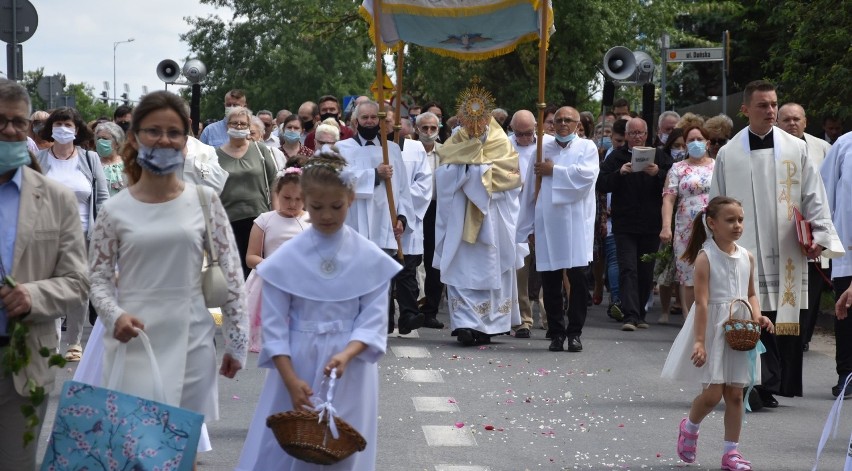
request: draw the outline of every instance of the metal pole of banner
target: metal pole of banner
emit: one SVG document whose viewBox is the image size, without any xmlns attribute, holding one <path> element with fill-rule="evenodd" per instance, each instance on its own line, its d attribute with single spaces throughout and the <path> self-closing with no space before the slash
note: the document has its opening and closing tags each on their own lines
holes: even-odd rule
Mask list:
<svg viewBox="0 0 852 471">
<path fill-rule="evenodd" d="M 729 31 L 727 30 L 723 32 L 722 44 L 723 42 L 722 61 L 722 114 L 727 115 L 727 81 L 728 55 L 727 53 L 729 45 Z"/>
<path fill-rule="evenodd" d="M 541 163 L 543 159 L 542 152 L 544 128 L 544 112 L 547 105 L 545 101 L 545 86 L 546 54 L 548 38 L 548 27 L 549 1 L 540 1 L 541 9 L 540 16 L 541 20 L 539 50 L 539 69 L 538 98 L 537 109 L 538 107 L 537 130 L 536 157 L 536 163 Z M 541 176 L 536 176 L 536 182 L 535 191 L 536 199 L 540 189 L 541 183 Z"/>
<path fill-rule="evenodd" d="M 670 39 L 668 34 L 664 33 L 662 37 L 661 52 L 662 50 L 661 65 L 661 86 L 660 115 L 666 110 L 666 92 L 667 60 L 669 44 Z"/>
<path fill-rule="evenodd" d="M 400 43 L 397 55 L 396 72 L 396 89 L 395 93 L 396 97 L 396 101 L 394 113 L 395 115 L 394 125 L 395 135 L 394 133 L 395 142 L 399 145 L 401 142 L 401 108 L 403 89 L 403 76 L 404 44 Z"/>
<path fill-rule="evenodd" d="M 380 13 L 382 0 L 374 0 L 373 11 L 373 20 L 375 39 L 377 98 L 379 109 L 378 113 L 380 130 L 379 134 L 382 146 L 383 161 L 384 165 L 389 165 L 389 161 L 387 137 L 381 130 L 386 116 L 384 97 L 384 86 L 382 40 L 380 22 Z M 395 205 L 391 180 L 384 180 L 386 191 L 391 222 L 392 226 L 396 226 L 397 216 Z M 397 256 L 400 261 L 404 261 L 401 237 L 396 238 L 398 249 Z"/>
</svg>

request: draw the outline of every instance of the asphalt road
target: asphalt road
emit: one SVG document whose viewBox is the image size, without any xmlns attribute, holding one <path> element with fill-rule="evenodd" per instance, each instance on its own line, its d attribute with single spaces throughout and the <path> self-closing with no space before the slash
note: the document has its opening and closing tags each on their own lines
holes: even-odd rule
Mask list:
<svg viewBox="0 0 852 471">
<path fill-rule="evenodd" d="M 378 471 L 502 471 L 588 469 L 672 470 L 677 469 L 719 469 L 722 452 L 722 404 L 702 424 L 697 463 L 689 465 L 680 462 L 675 453 L 678 423 L 686 414 L 698 386 L 669 383 L 658 376 L 678 326 L 651 325 L 649 330 L 622 333 L 600 306 L 591 308 L 582 338 L 585 347 L 583 353 L 549 353 L 543 330 L 533 329 L 533 339 L 498 338 L 489 346 L 461 347 L 447 330 L 423 329 L 408 337 L 391 336 L 381 368 Z M 805 359 L 805 398 L 779 398 L 781 406 L 747 415 L 739 448 L 758 470 L 810 470 L 814 463 L 817 443 L 833 399 L 829 391 L 835 380 L 833 337 L 817 332 Z M 251 355 L 248 369 L 240 372 L 235 380 L 219 379 L 221 420 L 208 424 L 214 450 L 200 455 L 200 470 L 231 470 L 236 464 L 266 371 L 256 368 L 256 355 Z M 847 411 L 836 439 L 830 440 L 819 470 L 842 470 L 851 420 Z M 41 440 L 42 454 L 58 398 L 53 394 Z M 56 390 L 73 375 L 73 366 L 60 372 Z"/>
</svg>

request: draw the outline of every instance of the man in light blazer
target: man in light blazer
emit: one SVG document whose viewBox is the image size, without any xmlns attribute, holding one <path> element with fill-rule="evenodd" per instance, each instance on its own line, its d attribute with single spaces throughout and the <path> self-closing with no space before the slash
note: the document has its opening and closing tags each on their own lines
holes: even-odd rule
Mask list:
<svg viewBox="0 0 852 471">
<path fill-rule="evenodd" d="M 24 322 L 29 330 L 26 342 L 31 352 L 30 364 L 10 378 L 0 374 L 0 471 L 26 471 L 35 469 L 38 439 L 24 447 L 25 418 L 20 407 L 28 402 L 30 380 L 49 392 L 53 390 L 55 373 L 49 369 L 47 359 L 40 356 L 37 351 L 43 347 L 55 353 L 59 342 L 54 320 L 87 300 L 89 288 L 84 238 L 75 196 L 71 191 L 41 175 L 37 165 L 26 147 L 26 132 L 29 126 L 30 100 L 25 89 L 13 81 L 0 79 L 0 281 L 0 357 L 4 356 L 8 347 L 12 321 Z M 38 420 L 43 421 L 47 403 L 46 399 L 37 409 Z M 33 431 L 38 438 L 40 426 Z"/>
</svg>

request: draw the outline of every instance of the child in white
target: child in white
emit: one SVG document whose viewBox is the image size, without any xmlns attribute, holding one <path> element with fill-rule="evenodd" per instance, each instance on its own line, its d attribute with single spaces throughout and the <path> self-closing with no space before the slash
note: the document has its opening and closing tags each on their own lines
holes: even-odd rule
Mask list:
<svg viewBox="0 0 852 471">
<path fill-rule="evenodd" d="M 343 170 L 346 161 L 337 154 L 324 153 L 311 159 L 303 168 L 301 183 L 305 206 L 310 215 L 312 227 L 282 246 L 258 267 L 257 272 L 262 281 L 262 313 L 263 341 L 258 366 L 277 370 L 267 376 L 237 467 L 238 471 L 275 471 L 316 470 L 319 466 L 300 461 L 288 455 L 280 448 L 266 422 L 267 416 L 280 412 L 314 407 L 313 399 L 325 398 L 326 377 L 335 368 L 338 376 L 333 404 L 338 416 L 354 427 L 367 441 L 366 449 L 322 470 L 376 470 L 378 399 L 378 361 L 386 350 L 389 283 L 401 266 L 371 242 L 344 224 L 354 197 L 352 189 L 354 175 Z"/>
<path fill-rule="evenodd" d="M 250 335 L 250 351 L 259 353 L 261 345 L 261 290 L 262 282 L 255 269 L 262 261 L 273 253 L 283 244 L 310 227 L 308 215 L 304 210 L 300 186 L 301 165 L 308 160 L 303 156 L 295 156 L 288 161 L 287 168 L 281 171 L 273 186 L 278 209 L 263 213 L 256 218 L 251 231 L 245 260 L 248 267 L 253 269 L 246 280 L 247 308 L 249 313 Z"/>
<path fill-rule="evenodd" d="M 729 318 L 729 309 L 734 299 L 746 299 L 752 310 L 752 319 L 771 332 L 774 328 L 770 320 L 761 314 L 754 284 L 754 258 L 748 251 L 736 244 L 743 231 L 743 209 L 738 201 L 725 197 L 716 197 L 711 200 L 705 210 L 698 214 L 694 221 L 691 239 L 683 257 L 695 266 L 695 301 L 686 320 L 669 353 L 662 372 L 664 378 L 689 381 L 702 384 L 702 392 L 693 400 L 688 417 L 681 420 L 677 445 L 678 456 L 686 463 L 695 462 L 699 425 L 723 397 L 725 401 L 725 443 L 721 469 L 732 471 L 751 471 L 751 466 L 737 449 L 742 424 L 743 406 L 743 386 L 760 382 L 759 356 L 754 354 L 756 365 L 750 365 L 748 352 L 735 351 L 726 343 L 723 323 Z M 713 235 L 707 239 L 705 223 Z"/>
</svg>

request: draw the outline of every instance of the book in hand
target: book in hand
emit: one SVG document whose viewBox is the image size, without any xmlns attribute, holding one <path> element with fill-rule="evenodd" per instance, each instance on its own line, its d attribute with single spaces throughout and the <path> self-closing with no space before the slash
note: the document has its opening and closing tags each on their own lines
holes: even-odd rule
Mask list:
<svg viewBox="0 0 852 471">
<path fill-rule="evenodd" d="M 808 249 L 812 246 L 813 241 L 810 222 L 806 220 L 798 208 L 794 206 L 793 208 L 794 220 L 798 241 L 803 248 Z"/>
<path fill-rule="evenodd" d="M 631 160 L 632 168 L 632 172 L 634 173 L 643 171 L 644 169 L 655 162 L 655 158 L 656 148 L 652 147 L 634 146 L 632 149 L 632 156 Z"/>
</svg>

